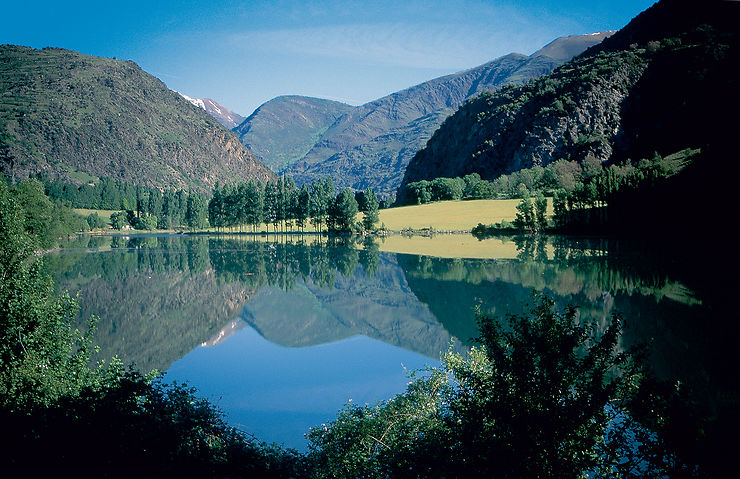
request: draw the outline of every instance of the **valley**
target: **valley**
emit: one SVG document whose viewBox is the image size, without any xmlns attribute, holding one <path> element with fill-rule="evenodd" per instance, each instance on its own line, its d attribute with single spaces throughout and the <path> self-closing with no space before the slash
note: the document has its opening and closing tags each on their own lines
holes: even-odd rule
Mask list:
<svg viewBox="0 0 740 479">
<path fill-rule="evenodd" d="M 98 6 L 103 23 L 75 5 L 8 6 L 0 47 L 0 417 L 4 442 L 0 463 L 9 477 L 44 477 L 75 469 L 82 477 L 328 478 L 573 477 L 722 477 L 731 469 L 740 390 L 735 288 L 736 255 L 708 246 L 732 224 L 737 173 L 736 112 L 740 110 L 740 2 L 667 0 L 616 3 L 550 2 L 320 2 L 131 4 L 125 12 Z"/>
</svg>

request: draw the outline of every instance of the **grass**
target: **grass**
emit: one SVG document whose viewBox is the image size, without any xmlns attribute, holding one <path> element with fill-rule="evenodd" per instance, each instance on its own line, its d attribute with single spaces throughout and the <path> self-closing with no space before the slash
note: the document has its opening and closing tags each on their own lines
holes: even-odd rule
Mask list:
<svg viewBox="0 0 740 479">
<path fill-rule="evenodd" d="M 507 200 L 485 200 L 451 201 L 439 202 L 428 204 L 385 209 L 380 211 L 377 226 L 385 225 L 386 229 L 393 231 L 401 231 L 408 228 L 416 230 L 431 228 L 437 231 L 464 231 L 468 232 L 479 223 L 487 224 L 498 223 L 504 220 L 513 221 L 517 212 L 516 207 L 521 200 L 517 199 Z M 548 214 L 552 215 L 552 202 L 548 198 Z"/>
</svg>

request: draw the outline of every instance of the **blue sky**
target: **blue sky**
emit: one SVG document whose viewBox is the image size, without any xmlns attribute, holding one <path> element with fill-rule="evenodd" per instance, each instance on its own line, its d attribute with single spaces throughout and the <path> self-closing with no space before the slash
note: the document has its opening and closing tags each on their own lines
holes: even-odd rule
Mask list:
<svg viewBox="0 0 740 479">
<path fill-rule="evenodd" d="M 438 76 L 470 68 L 511 52 L 530 54 L 556 37 L 622 28 L 633 17 L 653 4 L 655 0 L 581 1 L 532 0 L 528 2 L 471 0 L 381 1 L 248 1 L 160 0 L 116 2 L 58 2 L 12 0 L 4 5 L 0 42 L 40 48 L 50 46 L 72 49 L 87 54 L 131 60 L 172 88 L 193 97 L 208 97 L 245 116 L 266 100 L 282 94 L 300 94 L 360 104 Z"/>
</svg>

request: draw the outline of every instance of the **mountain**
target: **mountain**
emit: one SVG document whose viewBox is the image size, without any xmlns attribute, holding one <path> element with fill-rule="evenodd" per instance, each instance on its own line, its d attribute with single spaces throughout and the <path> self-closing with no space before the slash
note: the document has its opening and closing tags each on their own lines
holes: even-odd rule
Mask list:
<svg viewBox="0 0 740 479">
<path fill-rule="evenodd" d="M 224 128 L 202 109 L 197 108 L 132 62 L 96 57 L 56 48 L 34 49 L 20 46 L 2 45 L 0 49 L 0 166 L 5 177 L 20 178 L 39 172 L 80 183 L 92 181 L 98 175 L 153 187 L 173 187 L 207 191 L 217 182 L 232 182 L 254 178 L 266 180 L 275 176 L 239 142 L 234 133 Z"/>
<path fill-rule="evenodd" d="M 391 193 L 402 177 L 404 168 L 412 156 L 425 142 L 446 116 L 450 114 L 468 98 L 487 89 L 492 89 L 509 82 L 522 82 L 550 71 L 561 62 L 545 57 L 532 58 L 517 54 L 510 54 L 476 68 L 432 80 L 355 108 L 335 122 L 305 156 L 287 170 L 299 183 L 310 182 L 330 174 L 338 187 L 348 186 L 359 190 L 373 185 L 380 194 Z M 433 121 L 422 121 L 423 117 Z M 385 178 L 381 182 L 375 178 Z"/>
<path fill-rule="evenodd" d="M 641 14 L 620 31 L 548 75 L 526 85 L 508 88 L 470 100 L 445 122 L 408 166 L 399 195 L 403 197 L 405 184 L 424 179 L 461 176 L 475 172 L 488 180 L 524 168 L 546 165 L 558 159 L 581 161 L 589 157 L 613 163 L 652 157 L 656 153 L 665 156 L 689 148 L 703 150 L 703 162 L 716 165 L 700 175 L 693 169 L 683 177 L 694 184 L 703 174 L 709 182 L 712 168 L 734 168 L 733 150 L 727 146 L 736 123 L 723 112 L 738 112 L 738 36 L 736 27 L 740 10 L 736 2 L 707 2 L 703 4 L 681 0 L 663 0 Z M 626 217 L 634 217 L 634 211 L 625 211 Z M 658 204 L 654 197 L 647 204 Z"/>
<path fill-rule="evenodd" d="M 245 120 L 243 116 L 233 112 L 217 102 L 208 98 L 198 99 L 192 98 L 180 92 L 178 92 L 181 96 L 187 100 L 192 104 L 204 110 L 218 121 L 220 124 L 229 129 L 233 129 Z"/>
<path fill-rule="evenodd" d="M 435 79 L 354 108 L 336 120 L 318 139 L 314 138 L 304 144 L 314 143 L 302 157 L 293 156 L 287 171 L 299 183 L 310 182 L 330 174 L 339 187 L 348 186 L 358 190 L 371 187 L 383 195 L 391 194 L 400 183 L 406 166 L 415 153 L 422 147 L 446 117 L 471 97 L 483 91 L 495 89 L 507 83 L 521 83 L 549 72 L 573 55 L 602 40 L 609 32 L 599 34 L 569 37 L 553 43 L 547 51 L 558 56 L 551 59 L 544 50 L 528 56 L 513 53 L 472 69 Z M 260 151 L 257 142 L 246 143 L 256 151 Z"/>
<path fill-rule="evenodd" d="M 581 35 L 576 35 L 558 38 L 548 44 L 533 54 L 532 56 L 545 56 L 559 60 L 568 61 L 574 57 L 582 53 L 589 48 L 599 44 L 605 39 L 613 35 L 616 31 L 605 31 L 596 33 Z"/>
<path fill-rule="evenodd" d="M 334 122 L 354 107 L 335 101 L 299 96 L 280 96 L 265 103 L 233 130 L 239 137 L 241 142 L 257 155 L 259 159 L 276 172 L 280 172 L 305 155 Z"/>
</svg>

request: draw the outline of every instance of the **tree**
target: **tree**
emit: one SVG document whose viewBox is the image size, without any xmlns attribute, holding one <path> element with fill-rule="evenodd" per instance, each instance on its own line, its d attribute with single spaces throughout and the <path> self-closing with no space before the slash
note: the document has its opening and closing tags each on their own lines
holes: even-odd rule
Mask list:
<svg viewBox="0 0 740 479">
<path fill-rule="evenodd" d="M 362 222 L 363 228 L 367 231 L 371 231 L 375 230 L 375 225 L 379 220 L 379 202 L 374 192 L 371 188 L 367 188 L 363 194 L 365 205 L 365 213 Z"/>
<path fill-rule="evenodd" d="M 127 214 L 122 211 L 111 214 L 111 224 L 113 228 L 117 230 L 121 230 L 125 225 L 129 224 L 128 221 Z"/>
<path fill-rule="evenodd" d="M 96 229 L 103 228 L 107 226 L 107 222 L 102 218 L 94 211 L 87 216 L 86 220 L 88 224 L 91 229 Z"/>
<path fill-rule="evenodd" d="M 67 295 L 55 298 L 51 280 L 42 273 L 41 260 L 34 259 L 35 239 L 29 235 L 24 226 L 26 214 L 19 203 L 12 198 L 4 179 L 0 179 L 0 410 L 23 411 L 35 404 L 49 404 L 61 396 L 78 390 L 92 373 L 88 368 L 90 337 L 76 334 L 71 328 L 70 323 L 77 313 L 77 304 Z"/>
<path fill-rule="evenodd" d="M 198 193 L 192 193 L 188 195 L 186 213 L 186 221 L 188 226 L 193 229 L 205 228 L 208 224 L 208 204 L 203 196 Z"/>
<path fill-rule="evenodd" d="M 561 228 L 564 227 L 567 221 L 567 192 L 563 189 L 559 189 L 554 192 L 553 201 L 554 219 L 557 227 Z"/>
<path fill-rule="evenodd" d="M 311 194 L 308 186 L 304 184 L 301 188 L 296 199 L 294 216 L 297 224 L 300 229 L 304 228 L 310 215 L 310 210 Z"/>
<path fill-rule="evenodd" d="M 280 189 L 278 184 L 269 181 L 265 184 L 264 195 L 264 206 L 263 221 L 269 232 L 269 226 L 272 222 L 275 233 L 280 218 L 279 213 Z"/>
<path fill-rule="evenodd" d="M 518 228 L 532 231 L 536 231 L 535 211 L 530 197 L 527 194 L 516 207 L 517 211 L 515 219 L 513 223 Z"/>
<path fill-rule="evenodd" d="M 329 213 L 329 219 L 328 223 L 330 230 L 339 231 L 351 231 L 355 224 L 355 218 L 358 212 L 358 206 L 353 193 L 348 187 L 341 191 L 332 203 Z"/>
<path fill-rule="evenodd" d="M 261 184 L 257 183 L 253 180 L 249 180 L 246 185 L 245 192 L 245 216 L 247 224 L 251 225 L 254 231 L 262 221 L 264 206 L 264 191 Z"/>
<path fill-rule="evenodd" d="M 547 219 L 546 215 L 547 205 L 547 201 L 542 192 L 538 192 L 535 198 L 534 204 L 535 212 L 535 223 L 537 231 L 544 231 L 547 227 Z"/>
</svg>

